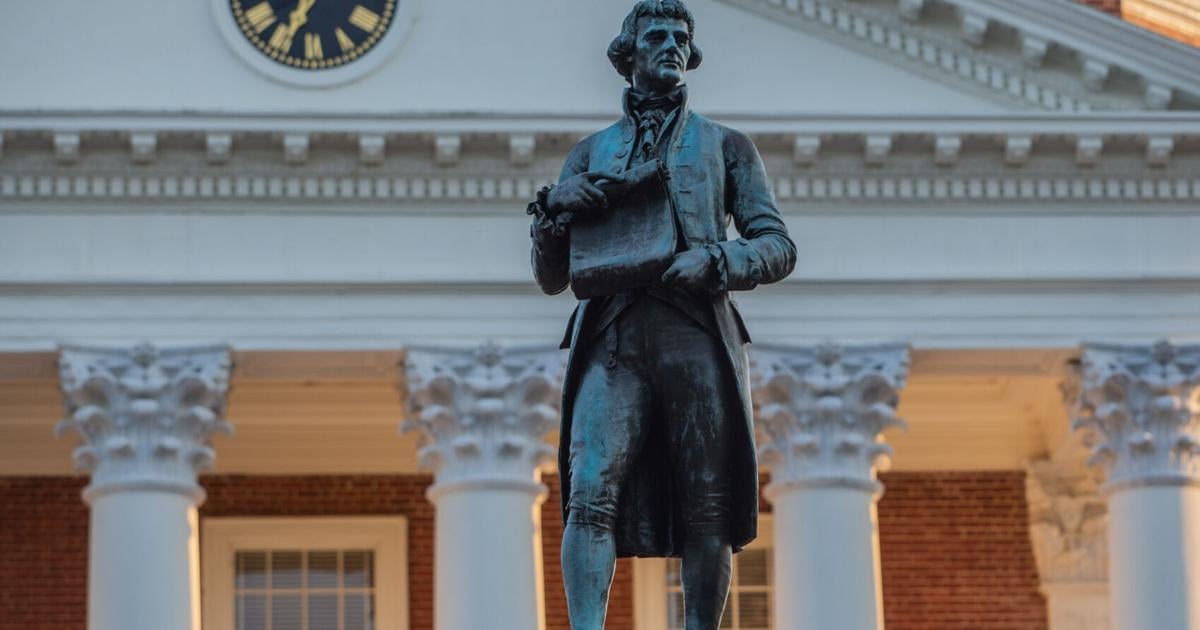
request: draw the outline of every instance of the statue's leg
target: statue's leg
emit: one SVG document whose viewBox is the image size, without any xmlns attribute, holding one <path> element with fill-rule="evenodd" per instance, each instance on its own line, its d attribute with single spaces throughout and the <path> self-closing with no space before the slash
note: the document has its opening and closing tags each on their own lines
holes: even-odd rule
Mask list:
<svg viewBox="0 0 1200 630">
<path fill-rule="evenodd" d="M 572 630 L 602 630 L 616 561 L 615 528 L 620 487 L 643 438 L 642 425 L 650 400 L 641 358 L 633 343 L 616 343 L 627 339 L 616 326 L 627 327 L 624 317 L 611 325 L 586 353 L 585 364 L 576 395 L 570 437 L 570 494 L 562 547 L 562 569 Z"/>
<path fill-rule="evenodd" d="M 725 607 L 730 587 L 732 568 L 732 552 L 728 536 L 721 534 L 690 534 L 684 545 L 681 576 L 684 594 L 685 630 L 718 630 Z"/>
<path fill-rule="evenodd" d="M 728 368 L 723 345 L 717 338 L 689 317 L 667 305 L 662 305 L 655 319 L 658 323 L 658 364 L 654 369 L 654 392 L 667 426 L 669 450 L 684 520 L 684 534 L 681 580 L 683 585 L 685 630 L 718 630 L 729 592 L 732 569 L 730 530 L 731 483 L 729 467 L 729 423 L 741 419 L 730 412 L 738 407 L 729 398 L 738 396 L 737 385 Z"/>
</svg>

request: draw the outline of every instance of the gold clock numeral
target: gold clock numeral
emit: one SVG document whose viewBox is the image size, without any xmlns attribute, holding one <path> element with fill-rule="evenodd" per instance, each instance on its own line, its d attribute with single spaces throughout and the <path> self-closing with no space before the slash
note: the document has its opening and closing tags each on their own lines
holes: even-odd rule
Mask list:
<svg viewBox="0 0 1200 630">
<path fill-rule="evenodd" d="M 355 44 L 351 38 L 339 27 L 335 29 L 335 35 L 339 45 L 343 53 L 349 53 L 355 48 Z"/>
<path fill-rule="evenodd" d="M 361 5 L 357 5 L 349 17 L 349 22 L 353 25 L 369 33 L 374 31 L 381 21 L 381 17 L 377 14 Z"/>
<path fill-rule="evenodd" d="M 305 55 L 307 59 L 324 59 L 321 40 L 319 34 L 309 33 L 305 35 Z"/>
<path fill-rule="evenodd" d="M 289 51 L 292 45 L 292 35 L 288 26 L 281 23 L 274 32 L 269 42 L 270 46 L 285 52 Z"/>
<path fill-rule="evenodd" d="M 253 27 L 257 33 L 261 33 L 267 29 L 270 25 L 276 21 L 275 15 L 271 6 L 266 0 L 245 11 L 244 15 Z"/>
</svg>

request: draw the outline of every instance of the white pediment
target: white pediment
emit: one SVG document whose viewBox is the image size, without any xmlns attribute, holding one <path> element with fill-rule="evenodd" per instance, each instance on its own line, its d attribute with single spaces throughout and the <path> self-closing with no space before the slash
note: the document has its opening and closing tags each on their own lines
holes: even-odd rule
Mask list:
<svg viewBox="0 0 1200 630">
<path fill-rule="evenodd" d="M 377 70 L 356 82 L 325 89 L 302 88 L 270 80 L 237 55 L 217 28 L 221 15 L 204 2 L 170 3 L 140 0 L 81 5 L 73 0 L 45 0 L 14 9 L 19 15 L 0 24 L 0 58 L 0 73 L 9 87 L 0 94 L 0 111 L 249 112 L 323 113 L 581 115 L 616 113 L 622 80 L 612 71 L 603 53 L 631 3 L 623 1 L 577 2 L 550 0 L 475 3 L 411 0 L 404 40 Z M 955 33 L 947 35 L 946 12 L 955 8 L 930 1 L 915 20 L 905 21 L 895 0 L 691 0 L 698 24 L 697 39 L 707 55 L 703 66 L 690 77 L 697 109 L 720 115 L 870 114 L 992 114 L 1036 110 L 1137 109 L 1144 92 L 1177 107 L 1189 104 L 1186 68 L 1172 76 L 1152 73 L 1142 93 L 1131 77 L 1139 76 L 1112 63 L 1112 56 L 1089 50 L 1084 71 L 1074 73 L 1063 62 L 1069 50 L 1042 29 L 1039 41 L 1048 41 L 1043 69 L 1022 64 L 1022 39 L 1010 51 L 1010 28 L 976 7 L 970 15 L 984 20 L 984 38 L 975 47 Z M 138 38 L 107 38 L 99 55 L 95 33 L 120 32 L 131 22 L 140 23 Z M 1195 54 L 1190 49 L 1153 38 L 1150 53 Z M 25 51 L 43 50 L 41 32 L 67 32 L 46 52 L 30 56 Z M 1106 27 L 1113 21 L 1097 12 L 1083 12 Z M 988 5 L 988 0 L 944 0 L 958 4 Z M 1036 0 L 1056 6 L 1068 0 Z"/>
<path fill-rule="evenodd" d="M 922 74 L 947 85 L 986 96 L 1011 107 L 1064 112 L 1200 109 L 1200 50 L 1163 37 L 1072 0 L 720 0 L 776 22 L 884 60 L 893 66 Z"/>
</svg>

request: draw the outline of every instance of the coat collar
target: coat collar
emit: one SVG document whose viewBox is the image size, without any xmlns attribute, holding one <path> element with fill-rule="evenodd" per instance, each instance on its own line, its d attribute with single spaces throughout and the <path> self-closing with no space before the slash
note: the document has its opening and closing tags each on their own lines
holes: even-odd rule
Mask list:
<svg viewBox="0 0 1200 630">
<path fill-rule="evenodd" d="M 680 101 L 672 126 L 671 136 L 668 142 L 668 153 L 672 153 L 681 146 L 680 143 L 689 120 L 688 89 L 686 84 L 679 87 Z M 629 154 L 636 135 L 637 121 L 631 109 L 631 88 L 626 88 L 622 96 L 622 106 L 624 114 L 621 126 L 623 130 L 621 138 L 622 144 L 626 146 L 619 157 L 624 158 Z"/>
<path fill-rule="evenodd" d="M 626 88 L 623 93 L 622 98 L 622 107 L 625 117 L 628 122 L 634 122 L 635 118 L 634 113 L 632 109 L 633 103 L 638 97 L 637 93 L 630 88 Z M 678 87 L 679 101 L 679 112 L 678 119 L 682 119 L 688 108 L 688 92 L 687 85 L 685 84 Z"/>
</svg>

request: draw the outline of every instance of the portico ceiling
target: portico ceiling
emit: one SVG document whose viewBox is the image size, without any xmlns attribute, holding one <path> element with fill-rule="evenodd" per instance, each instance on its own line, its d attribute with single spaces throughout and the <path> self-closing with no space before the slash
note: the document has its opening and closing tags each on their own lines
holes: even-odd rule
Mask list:
<svg viewBox="0 0 1200 630">
<path fill-rule="evenodd" d="M 397 433 L 403 417 L 401 351 L 321 352 L 237 352 L 228 415 L 236 430 L 234 438 L 218 437 L 216 473 L 235 474 L 416 473 L 416 437 Z M 1043 455 L 1064 436 L 1067 419 L 1058 389 L 1063 361 L 1073 353 L 1071 349 L 1026 349 L 1022 350 L 919 350 L 914 353 L 911 378 L 901 396 L 900 415 L 910 423 L 907 433 L 889 432 L 887 440 L 895 446 L 894 471 L 1020 469 L 1029 458 Z M 72 473 L 73 436 L 55 439 L 54 426 L 63 414 L 53 353 L 0 353 L 0 475 L 59 475 Z"/>
</svg>

